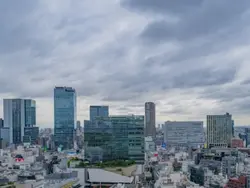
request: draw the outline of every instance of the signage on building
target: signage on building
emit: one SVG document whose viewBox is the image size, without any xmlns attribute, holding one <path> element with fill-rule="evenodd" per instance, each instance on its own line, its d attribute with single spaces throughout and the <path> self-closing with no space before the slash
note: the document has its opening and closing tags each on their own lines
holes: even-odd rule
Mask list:
<svg viewBox="0 0 250 188">
<path fill-rule="evenodd" d="M 166 148 L 166 143 L 162 143 L 162 148 Z"/>
</svg>

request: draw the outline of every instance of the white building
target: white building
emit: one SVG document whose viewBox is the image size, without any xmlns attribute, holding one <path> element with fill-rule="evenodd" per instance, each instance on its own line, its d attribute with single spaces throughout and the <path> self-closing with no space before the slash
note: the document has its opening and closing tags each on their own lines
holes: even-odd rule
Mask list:
<svg viewBox="0 0 250 188">
<path fill-rule="evenodd" d="M 165 142 L 167 146 L 187 146 L 198 147 L 204 144 L 204 135 L 203 122 L 201 121 L 167 121 L 166 123 L 165 121 L 164 134 L 164 142 Z"/>
<path fill-rule="evenodd" d="M 154 142 L 152 137 L 150 136 L 146 137 L 145 138 L 145 151 L 148 152 L 152 152 L 156 151 L 156 147 L 155 142 Z"/>
<path fill-rule="evenodd" d="M 228 113 L 227 113 L 223 115 L 208 115 L 207 118 L 207 145 L 209 148 L 214 147 L 227 147 L 231 145 L 232 133 L 232 115 L 231 115 Z"/>
</svg>

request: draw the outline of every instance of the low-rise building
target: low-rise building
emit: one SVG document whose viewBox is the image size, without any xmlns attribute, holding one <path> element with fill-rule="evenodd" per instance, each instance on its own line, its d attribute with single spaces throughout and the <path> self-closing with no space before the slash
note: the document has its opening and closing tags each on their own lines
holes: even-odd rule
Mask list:
<svg viewBox="0 0 250 188">
<path fill-rule="evenodd" d="M 245 188 L 247 183 L 247 177 L 243 176 L 238 177 L 240 178 L 230 178 L 227 184 L 227 187 L 225 188 Z"/>
<path fill-rule="evenodd" d="M 231 145 L 232 148 L 240 148 L 244 147 L 244 141 L 242 139 L 238 138 L 233 138 L 231 142 L 232 142 Z"/>
</svg>

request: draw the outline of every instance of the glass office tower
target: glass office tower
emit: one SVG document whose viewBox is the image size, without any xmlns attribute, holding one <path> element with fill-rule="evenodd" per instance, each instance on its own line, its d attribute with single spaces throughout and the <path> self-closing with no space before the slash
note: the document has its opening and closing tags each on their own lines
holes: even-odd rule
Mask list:
<svg viewBox="0 0 250 188">
<path fill-rule="evenodd" d="M 76 122 L 76 90 L 70 87 L 55 87 L 54 90 L 54 126 L 55 146 L 57 147 L 61 147 L 64 149 L 69 149 L 73 148 L 74 134 L 74 130 Z"/>
<path fill-rule="evenodd" d="M 24 101 L 25 111 L 25 127 L 34 127 L 32 126 L 36 125 L 36 101 L 34 100 L 29 99 L 25 99 Z"/>
<path fill-rule="evenodd" d="M 5 122 L 4 127 L 9 128 L 9 143 L 12 144 L 19 144 L 23 143 L 23 137 L 25 136 L 25 132 L 24 129 L 30 127 L 28 128 L 33 128 L 36 124 L 36 103 L 34 100 L 30 99 L 5 99 L 3 100 L 4 106 L 4 118 Z"/>
<path fill-rule="evenodd" d="M 97 117 L 108 117 L 109 115 L 109 106 L 90 106 L 90 121 L 92 121 Z"/>
<path fill-rule="evenodd" d="M 96 118 L 96 121 L 92 122 L 84 127 L 84 131 L 85 153 L 85 158 L 93 162 L 96 162 L 96 159 L 100 159 L 100 158 L 104 161 L 115 160 L 120 159 L 129 160 L 134 160 L 138 163 L 143 164 L 144 162 L 144 116 L 130 115 L 126 116 L 120 116 L 100 117 Z M 92 152 L 94 147 L 102 149 L 103 157 L 97 157 Z"/>
</svg>

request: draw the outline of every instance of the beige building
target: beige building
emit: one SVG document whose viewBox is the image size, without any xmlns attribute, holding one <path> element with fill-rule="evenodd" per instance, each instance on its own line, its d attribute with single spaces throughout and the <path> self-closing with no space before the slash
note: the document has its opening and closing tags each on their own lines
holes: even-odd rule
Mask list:
<svg viewBox="0 0 250 188">
<path fill-rule="evenodd" d="M 233 124 L 232 119 L 232 115 L 228 113 L 227 113 L 223 115 L 208 115 L 207 118 L 207 145 L 209 148 L 216 147 L 228 147 L 231 145 L 232 133 L 232 126 Z"/>
</svg>

